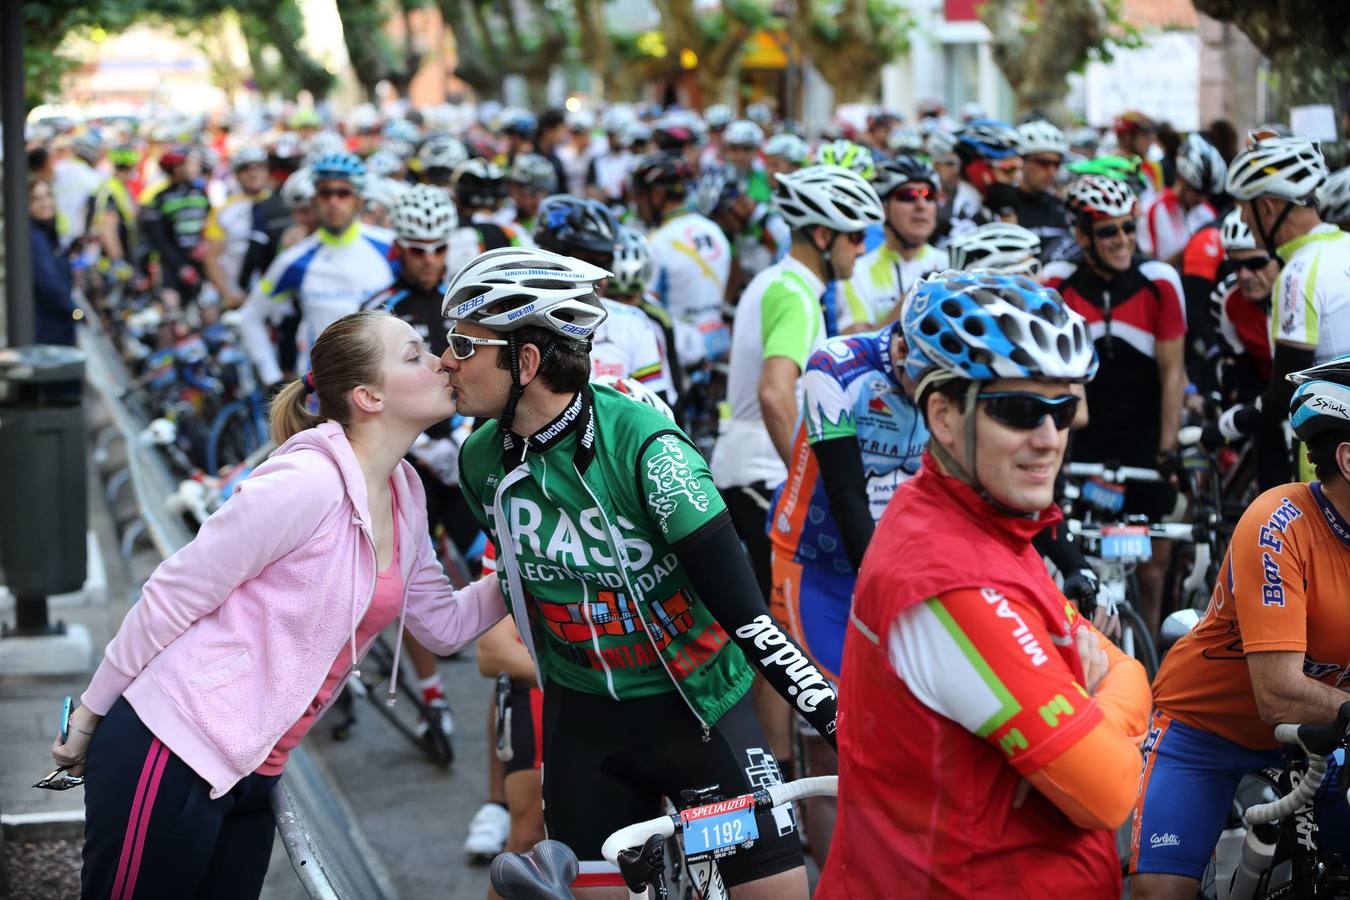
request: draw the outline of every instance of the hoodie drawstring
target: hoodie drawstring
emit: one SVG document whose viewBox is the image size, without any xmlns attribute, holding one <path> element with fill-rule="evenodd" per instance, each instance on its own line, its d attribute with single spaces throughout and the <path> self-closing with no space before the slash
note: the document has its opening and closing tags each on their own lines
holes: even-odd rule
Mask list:
<svg viewBox="0 0 1350 900">
<path fill-rule="evenodd" d="M 351 674 L 359 678 L 361 674 L 357 657 L 358 650 L 357 643 L 357 610 L 360 605 L 359 595 L 354 593 L 350 614 L 350 634 Z M 353 554 L 353 574 L 352 581 L 355 592 L 360 590 L 358 582 L 359 568 L 359 554 Z M 360 530 L 362 524 L 359 515 L 354 515 L 354 521 Z"/>
</svg>

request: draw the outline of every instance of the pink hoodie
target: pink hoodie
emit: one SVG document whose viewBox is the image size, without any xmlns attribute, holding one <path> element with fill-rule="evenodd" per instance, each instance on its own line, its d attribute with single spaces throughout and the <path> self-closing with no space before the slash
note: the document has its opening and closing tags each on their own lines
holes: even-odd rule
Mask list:
<svg viewBox="0 0 1350 900">
<path fill-rule="evenodd" d="M 111 642 L 81 702 L 102 716 L 123 694 L 151 732 L 211 784 L 214 799 L 258 767 L 313 700 L 344 643 L 353 644 L 353 658 L 360 659 L 370 646 L 355 648 L 355 629 L 374 596 L 376 561 L 364 477 L 341 425 L 330 422 L 294 435 L 238 486 L 230 499 L 206 521 L 193 541 L 158 566 Z M 392 474 L 399 518 L 399 557 L 405 588 L 400 620 L 427 648 L 444 655 L 476 639 L 507 613 L 495 577 L 488 576 L 461 591 L 452 590 L 429 540 L 424 488 L 406 460 Z"/>
</svg>

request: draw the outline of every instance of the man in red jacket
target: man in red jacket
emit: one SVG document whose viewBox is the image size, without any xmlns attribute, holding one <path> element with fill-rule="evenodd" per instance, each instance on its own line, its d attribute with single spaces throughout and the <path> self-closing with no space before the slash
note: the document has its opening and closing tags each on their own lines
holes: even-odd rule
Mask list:
<svg viewBox="0 0 1350 900">
<path fill-rule="evenodd" d="M 1030 543 L 1035 534 L 1061 520 L 1052 491 L 1079 398 L 1071 387 L 1093 376 L 1097 361 L 1084 319 L 1066 308 L 1056 293 L 1019 276 L 950 272 L 919 285 L 902 315 L 910 354 L 907 364 L 932 436 L 921 472 L 896 491 L 867 550 L 855 593 L 841 672 L 839 817 L 816 900 L 868 897 L 1119 897 L 1121 878 L 1113 831 L 1126 820 L 1136 793 L 1151 697 L 1143 668 L 1113 647 L 1065 601 Z"/>
</svg>

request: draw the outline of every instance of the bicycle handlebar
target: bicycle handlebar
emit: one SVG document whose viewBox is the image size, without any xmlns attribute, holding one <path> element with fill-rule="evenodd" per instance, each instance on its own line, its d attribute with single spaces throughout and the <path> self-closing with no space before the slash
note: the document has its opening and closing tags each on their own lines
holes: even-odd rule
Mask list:
<svg viewBox="0 0 1350 900">
<path fill-rule="evenodd" d="M 1280 724 L 1275 727 L 1275 738 L 1282 743 L 1303 748 L 1308 760 L 1308 769 L 1291 792 L 1278 800 L 1252 807 L 1244 813 L 1244 821 L 1249 825 L 1263 824 L 1283 818 L 1296 811 L 1312 800 L 1324 782 L 1328 767 L 1328 757 L 1338 747 L 1344 744 L 1350 729 L 1350 701 L 1341 705 L 1336 720 L 1330 723 L 1308 724 Z"/>
<path fill-rule="evenodd" d="M 610 835 L 602 846 L 602 855 L 610 864 L 618 865 L 620 852 L 634 847 L 642 847 L 652 835 L 668 838 L 674 835 L 680 823 L 679 814 L 662 816 L 624 827 Z M 812 796 L 837 796 L 837 775 L 811 777 L 774 785 L 754 793 L 756 811 L 772 808 Z"/>
<path fill-rule="evenodd" d="M 1063 465 L 1066 476 L 1073 478 L 1096 478 L 1109 483 L 1139 482 L 1148 483 L 1158 483 L 1164 480 L 1162 475 L 1157 470 L 1130 466 L 1110 466 L 1100 463 L 1068 462 Z"/>
<path fill-rule="evenodd" d="M 1149 538 L 1185 542 L 1199 542 L 1198 533 L 1203 526 L 1198 523 L 1172 522 L 1147 524 Z M 1104 525 L 1085 525 L 1075 519 L 1069 519 L 1066 524 L 1071 534 L 1091 538 L 1099 538 L 1103 536 Z"/>
</svg>

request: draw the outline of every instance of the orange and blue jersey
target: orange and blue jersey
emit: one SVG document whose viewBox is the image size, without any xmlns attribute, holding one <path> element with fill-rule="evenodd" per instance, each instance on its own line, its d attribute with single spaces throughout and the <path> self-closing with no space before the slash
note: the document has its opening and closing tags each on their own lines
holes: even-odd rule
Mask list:
<svg viewBox="0 0 1350 900">
<path fill-rule="evenodd" d="M 829 505 L 811 445 L 842 437 L 856 438 L 861 452 L 873 522 L 879 519 L 896 487 L 918 471 L 928 434 L 921 416 L 900 385 L 900 372 L 893 367 L 890 345 L 895 325 L 878 331 L 833 339 L 809 358 L 802 380 L 802 416 L 795 436 L 788 477 L 774 503 L 769 534 L 776 554 L 813 569 L 844 575 L 854 574 Z"/>
<path fill-rule="evenodd" d="M 794 441 L 788 476 L 771 505 L 772 582 L 771 612 L 830 677 L 838 678 L 849 609 L 856 574 L 828 498 L 813 446 L 841 438 L 855 439 L 861 454 L 871 521 L 877 522 L 898 485 L 918 471 L 929 434 L 919 413 L 902 389 L 890 352 L 896 324 L 879 331 L 831 340 L 809 358 L 802 380 L 803 412 Z"/>
</svg>

